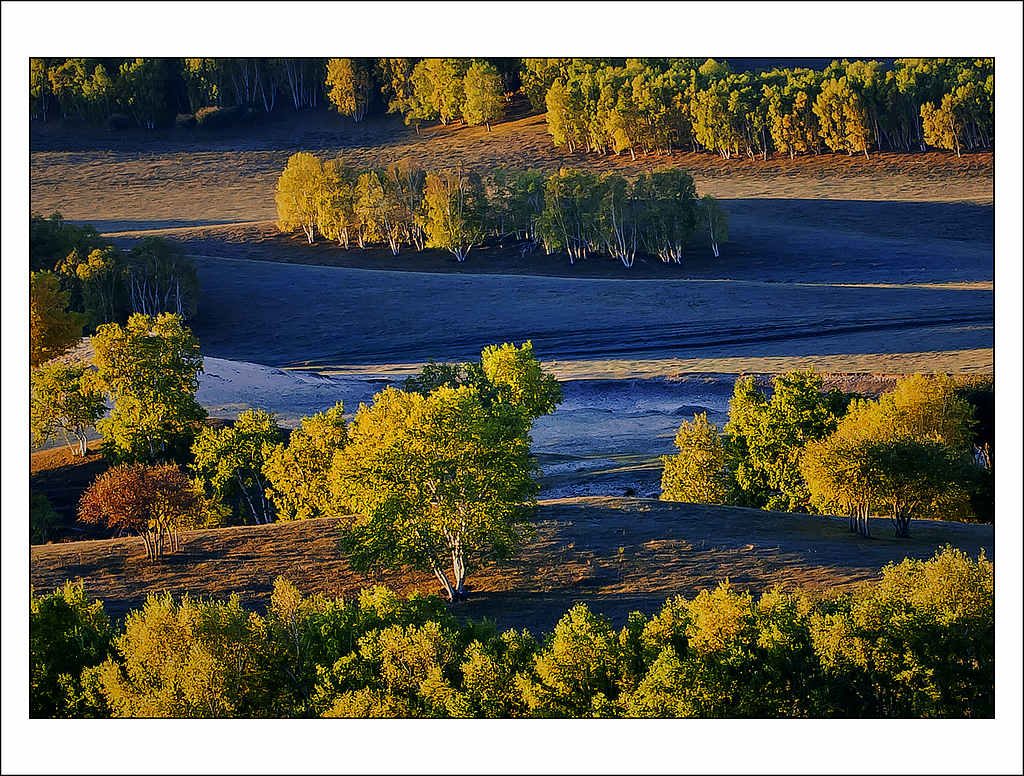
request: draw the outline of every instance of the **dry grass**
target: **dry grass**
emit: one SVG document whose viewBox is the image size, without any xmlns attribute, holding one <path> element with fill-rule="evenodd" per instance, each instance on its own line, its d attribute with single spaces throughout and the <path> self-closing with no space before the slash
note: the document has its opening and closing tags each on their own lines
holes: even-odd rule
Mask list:
<svg viewBox="0 0 1024 776">
<path fill-rule="evenodd" d="M 244 134 L 164 133 L 155 137 L 104 135 L 93 138 L 44 134 L 35 129 L 30 165 L 32 209 L 45 214 L 58 209 L 68 219 L 87 219 L 110 231 L 274 219 L 273 191 L 276 180 L 289 155 L 299 150 L 315 152 L 325 158 L 341 157 L 355 167 L 369 167 L 411 156 L 425 167 L 444 168 L 459 162 L 484 173 L 496 166 L 515 166 L 554 170 L 566 165 L 634 173 L 671 164 L 691 171 L 701 191 L 723 198 L 943 201 L 993 202 L 993 156 L 979 153 L 958 159 L 951 153 L 905 154 L 876 154 L 869 159 L 836 155 L 801 158 L 723 160 L 714 155 L 677 152 L 640 157 L 570 154 L 552 145 L 544 116 L 530 116 L 498 125 L 489 134 L 483 127 L 430 127 L 418 135 L 395 118 L 379 118 L 355 125 L 336 115 L 311 115 L 248 130 Z"/>
<path fill-rule="evenodd" d="M 471 598 L 461 609 L 467 616 L 492 618 L 501 626 L 548 630 L 572 604 L 582 600 L 620 623 L 632 610 L 654 612 L 668 595 L 691 594 L 727 579 L 741 588 L 759 591 L 774 585 L 815 589 L 856 584 L 874 578 L 885 564 L 909 557 L 929 557 L 946 542 L 975 555 L 982 549 L 992 558 L 993 530 L 991 526 L 936 522 L 914 522 L 911 539 L 892 539 L 887 520 L 875 519 L 874 540 L 851 536 L 843 519 L 622 498 L 578 498 L 542 502 L 535 520 L 536 534 L 516 559 L 503 567 L 489 566 L 470 576 Z M 329 518 L 292 523 L 187 532 L 180 553 L 148 563 L 137 537 L 32 547 L 31 580 L 36 590 L 50 590 L 68 579 L 83 578 L 91 595 L 102 599 L 115 616 L 142 604 L 148 595 L 164 591 L 222 598 L 236 591 L 247 606 L 264 606 L 275 578 L 283 575 L 304 591 L 346 597 L 377 581 L 404 592 L 437 592 L 436 581 L 426 573 L 397 573 L 371 577 L 353 571 L 335 548 L 339 519 Z"/>
</svg>

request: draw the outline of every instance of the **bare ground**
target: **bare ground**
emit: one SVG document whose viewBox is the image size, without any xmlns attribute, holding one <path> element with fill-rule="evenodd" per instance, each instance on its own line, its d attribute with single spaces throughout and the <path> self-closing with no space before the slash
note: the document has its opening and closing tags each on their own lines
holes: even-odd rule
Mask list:
<svg viewBox="0 0 1024 776">
<path fill-rule="evenodd" d="M 502 627 L 527 627 L 535 632 L 550 630 L 563 612 L 581 600 L 621 624 L 631 610 L 652 613 L 672 594 L 689 595 L 727 579 L 741 589 L 760 591 L 774 585 L 813 590 L 852 585 L 875 578 L 883 565 L 910 557 L 927 558 L 947 542 L 975 556 L 982 549 L 992 558 L 992 526 L 922 521 L 913 523 L 911 539 L 894 539 L 887 520 L 874 519 L 872 540 L 850 535 L 844 519 L 621 498 L 583 498 L 542 501 L 535 519 L 535 534 L 515 560 L 502 567 L 488 566 L 470 576 L 470 599 L 459 609 L 470 618 L 492 618 Z M 436 581 L 426 573 L 397 573 L 372 577 L 352 571 L 336 548 L 338 517 L 292 523 L 186 532 L 180 553 L 148 563 L 139 538 L 130 538 L 37 546 L 31 550 L 31 581 L 37 592 L 52 589 L 68 579 L 84 579 L 89 594 L 105 601 L 108 612 L 119 616 L 143 603 L 147 595 L 165 591 L 223 598 L 236 591 L 248 607 L 264 606 L 275 578 L 283 575 L 306 593 L 321 592 L 334 596 L 348 596 L 377 581 L 403 592 L 437 592 Z"/>
</svg>

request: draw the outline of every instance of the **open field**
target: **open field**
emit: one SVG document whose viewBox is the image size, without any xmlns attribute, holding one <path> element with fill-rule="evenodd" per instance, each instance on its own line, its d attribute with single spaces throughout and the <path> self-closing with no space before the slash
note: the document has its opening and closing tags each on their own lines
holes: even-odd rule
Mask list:
<svg viewBox="0 0 1024 776">
<path fill-rule="evenodd" d="M 543 501 L 534 520 L 536 533 L 516 559 L 502 567 L 487 567 L 469 577 L 470 599 L 459 609 L 472 618 L 492 617 L 500 626 L 549 631 L 560 616 L 577 601 L 584 601 L 621 625 L 630 611 L 654 612 L 669 595 L 693 593 L 727 578 L 739 588 L 759 591 L 776 584 L 811 589 L 849 585 L 872 579 L 884 564 L 908 557 L 926 558 L 946 542 L 976 556 L 981 549 L 992 559 L 993 531 L 991 526 L 918 521 L 911 525 L 911 539 L 894 540 L 887 520 L 875 519 L 874 540 L 851 536 L 843 519 L 774 513 L 737 508 L 668 503 L 640 499 L 586 498 Z M 274 579 L 282 574 L 304 591 L 345 597 L 376 581 L 403 591 L 435 592 L 436 582 L 429 574 L 414 573 L 367 576 L 352 571 L 336 549 L 337 518 L 184 533 L 181 552 L 147 563 L 138 537 L 32 547 L 31 580 L 37 591 L 48 590 L 68 579 L 82 578 L 90 595 L 104 600 L 108 611 L 115 616 L 142 604 L 148 594 L 162 591 L 224 597 L 236 591 L 246 605 L 256 607 L 266 603 Z"/>
<path fill-rule="evenodd" d="M 673 164 L 692 172 L 701 192 L 727 199 L 748 198 L 902 201 L 966 201 L 991 205 L 993 160 L 989 153 L 958 158 L 951 154 L 878 154 L 869 159 L 831 155 L 799 159 L 723 160 L 714 155 L 677 152 L 669 155 L 599 157 L 567 153 L 553 145 L 543 116 L 530 116 L 496 125 L 489 134 L 483 127 L 428 127 L 419 135 L 395 118 L 370 119 L 358 125 L 336 116 L 321 113 L 231 133 L 167 132 L 150 135 L 106 133 L 53 134 L 46 128 L 34 129 L 31 144 L 32 209 L 41 213 L 59 209 L 68 219 L 91 220 L 102 232 L 273 219 L 275 215 L 272 190 L 290 153 L 307 150 L 327 158 L 340 156 L 353 166 L 381 165 L 409 156 L 425 167 L 449 167 L 457 161 L 482 172 L 501 165 L 553 170 L 566 165 L 627 173 Z"/>
</svg>

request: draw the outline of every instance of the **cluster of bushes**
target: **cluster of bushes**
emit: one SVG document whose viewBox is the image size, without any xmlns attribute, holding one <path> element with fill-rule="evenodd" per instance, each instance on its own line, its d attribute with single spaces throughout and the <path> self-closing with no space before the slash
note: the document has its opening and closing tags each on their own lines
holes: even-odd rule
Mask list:
<svg viewBox="0 0 1024 776">
<path fill-rule="evenodd" d="M 956 381 L 949 377 L 914 375 L 900 380 L 893 390 L 872 401 L 835 391 L 822 392 L 822 377 L 812 372 L 796 372 L 776 377 L 770 399 L 748 378 L 737 379 L 723 435 L 704 413 L 682 424 L 675 440 L 680 454 L 663 458 L 662 498 L 668 500 L 741 505 L 768 509 L 850 515 L 850 530 L 870 535 L 869 515 L 881 511 L 892 518 L 898 536 L 906 536 L 913 516 L 992 520 L 992 425 L 974 422 L 975 407 L 989 407 L 993 393 L 992 381 Z"/>
<path fill-rule="evenodd" d="M 34 366 L 58 356 L 80 339 L 83 329 L 93 330 L 104 323 L 125 321 L 131 312 L 153 316 L 169 311 L 189 319 L 198 309 L 199 283 L 194 263 L 163 238 L 150 237 L 140 240 L 130 251 L 122 252 L 100 237 L 93 227 L 67 224 L 57 212 L 47 218 L 34 214 L 30 219 L 30 365 Z"/>
<path fill-rule="evenodd" d="M 79 583 L 30 600 L 31 714 L 35 717 L 883 717 L 991 717 L 994 713 L 994 604 L 992 563 L 946 548 L 929 561 L 909 560 L 884 568 L 880 580 L 854 591 L 817 597 L 774 589 L 757 597 L 724 584 L 690 598 L 672 597 L 654 617 L 633 612 L 620 630 L 582 604 L 573 607 L 550 633 L 536 638 L 527 631 L 497 632 L 491 624 L 460 621 L 439 598 L 414 595 L 404 600 L 381 586 L 366 590 L 354 602 L 306 595 L 279 578 L 265 614 L 248 613 L 234 596 L 228 602 L 152 595 L 141 609 L 129 613 L 122 629 L 112 629 L 100 603 L 88 600 Z"/>
<path fill-rule="evenodd" d="M 623 65 L 573 59 L 525 60 L 532 73 L 528 81 L 537 93 L 544 87 L 548 126 L 557 146 L 595 153 L 647 152 L 677 148 L 704 149 L 728 158 L 734 155 L 766 156 L 772 152 L 792 155 L 829 151 L 868 154 L 869 148 L 906 151 L 927 145 L 953 150 L 992 148 L 994 125 L 994 64 L 992 59 L 902 59 L 888 67 L 879 61 L 835 61 L 821 72 L 802 68 L 756 73 L 732 73 L 727 64 L 709 60 L 698 66 L 690 60 L 629 60 Z"/>
<path fill-rule="evenodd" d="M 377 170 L 355 171 L 339 160 L 322 161 L 310 153 L 293 154 L 279 179 L 275 195 L 280 229 L 287 234 L 301 230 L 311 245 L 318 235 L 346 247 L 385 244 L 397 256 L 403 246 L 441 248 L 463 262 L 473 247 L 488 239 L 520 241 L 525 252 L 542 245 L 546 253 L 565 252 L 573 264 L 593 253 L 608 255 L 630 268 L 639 254 L 657 257 L 662 261 L 681 263 L 686 248 L 698 235 L 707 240 L 715 257 L 728 235 L 726 214 L 711 196 L 698 199 L 692 176 L 682 170 L 667 168 L 629 180 L 615 173 L 597 174 L 567 168 L 548 176 L 537 170 L 495 170 L 486 183 L 478 174 L 461 169 L 427 173 L 407 159 Z"/>
</svg>

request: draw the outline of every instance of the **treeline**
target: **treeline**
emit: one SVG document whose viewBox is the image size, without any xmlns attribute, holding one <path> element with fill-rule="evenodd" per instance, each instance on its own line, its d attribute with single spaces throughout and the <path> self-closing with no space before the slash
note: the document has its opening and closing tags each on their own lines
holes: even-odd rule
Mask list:
<svg viewBox="0 0 1024 776">
<path fill-rule="evenodd" d="M 367 171 L 350 169 L 340 160 L 322 161 L 310 153 L 294 153 L 280 177 L 275 195 L 280 229 L 288 234 L 301 230 L 311 245 L 319 235 L 344 247 L 386 245 L 397 256 L 402 247 L 443 249 L 463 262 L 474 247 L 488 241 L 515 241 L 524 253 L 542 246 L 547 254 L 566 252 L 572 264 L 592 254 L 603 254 L 632 267 L 638 255 L 647 255 L 665 262 L 682 263 L 685 250 L 698 238 L 719 256 L 719 244 L 728 240 L 727 216 L 712 196 L 698 197 L 692 177 L 683 170 L 667 168 L 629 180 L 616 173 L 597 174 L 568 168 L 547 176 L 538 170 L 495 170 L 486 182 L 479 174 L 458 168 L 436 172 L 425 171 L 409 160 Z"/>
<path fill-rule="evenodd" d="M 129 251 L 121 251 L 100 236 L 93 227 L 68 224 L 57 212 L 49 217 L 31 215 L 29 227 L 30 305 L 30 364 L 34 366 L 58 355 L 77 343 L 84 329 L 91 332 L 104 323 L 125 321 L 132 312 L 154 316 L 167 311 L 187 319 L 195 315 L 198 308 L 199 284 L 194 263 L 163 238 L 143 238 Z"/>
<path fill-rule="evenodd" d="M 822 388 L 822 376 L 810 371 L 775 376 L 771 396 L 758 389 L 750 376 L 736 381 L 723 434 L 703 413 L 683 422 L 675 439 L 679 454 L 663 458 L 662 498 L 666 500 L 736 505 L 786 511 L 849 515 L 851 531 L 870 536 L 870 514 L 889 515 L 898 536 L 908 536 L 911 519 L 918 517 L 991 521 L 994 507 L 993 454 L 994 387 L 991 379 L 914 375 L 900 380 L 894 389 L 873 400 Z"/>
<path fill-rule="evenodd" d="M 890 68 L 877 61 L 836 61 L 822 71 L 798 68 L 757 73 L 732 73 L 726 64 L 708 60 L 698 67 L 685 60 L 629 60 L 622 66 L 569 59 L 524 61 L 537 75 L 524 78 L 537 95 L 549 80 L 545 96 L 548 126 L 557 146 L 594 153 L 649 152 L 677 148 L 715 152 L 726 158 L 736 155 L 767 157 L 770 152 L 794 155 L 826 151 L 868 154 L 870 149 L 897 151 L 924 150 L 925 145 L 960 151 L 992 148 L 994 125 L 994 60 L 944 59 L 900 59 Z"/>
<path fill-rule="evenodd" d="M 32 117 L 45 122 L 54 116 L 88 124 L 106 124 L 114 129 L 133 125 L 149 129 L 171 126 L 179 114 L 194 115 L 200 120 L 220 109 L 256 110 L 269 113 L 284 104 L 296 110 L 322 105 L 325 100 L 324 59 L 210 58 L 57 59 L 35 58 L 30 60 L 30 110 Z"/>
<path fill-rule="evenodd" d="M 187 124 L 225 124 L 249 113 L 269 114 L 281 110 L 315 109 L 329 105 L 358 121 L 369 112 L 401 111 L 412 125 L 423 121 L 461 119 L 471 123 L 491 123 L 504 115 L 505 95 L 518 88 L 518 60 L 504 59 L 476 60 L 454 59 L 420 61 L 405 59 L 247 58 L 34 58 L 30 60 L 29 80 L 30 116 L 44 122 L 56 117 L 83 123 L 122 128 L 132 125 L 149 129 L 174 125 L 176 118 Z"/>
<path fill-rule="evenodd" d="M 534 111 L 545 111 L 555 144 L 573 151 L 633 154 L 676 149 L 765 158 L 772 153 L 795 155 L 827 152 L 916 151 L 928 146 L 956 151 L 992 149 L 994 133 L 994 63 L 993 59 L 935 58 L 896 59 L 892 62 L 836 60 L 822 70 L 792 68 L 734 73 L 725 61 L 686 59 L 466 58 L 289 58 L 81 59 L 31 59 L 30 92 L 31 115 L 44 121 L 52 114 L 92 123 L 133 123 L 142 127 L 169 126 L 180 113 L 187 122 L 226 124 L 248 111 L 269 113 L 282 107 L 297 110 L 329 105 L 356 121 L 373 112 L 399 113 L 410 126 L 432 121 L 490 125 L 504 118 L 514 93 L 522 93 Z"/>
<path fill-rule="evenodd" d="M 992 563 L 946 548 L 929 561 L 909 560 L 885 567 L 878 581 L 851 592 L 818 597 L 774 589 L 757 597 L 724 584 L 690 598 L 673 597 L 651 618 L 635 611 L 620 630 L 582 604 L 572 607 L 551 633 L 536 637 L 526 630 L 497 633 L 491 625 L 462 621 L 439 598 L 414 595 L 404 600 L 382 586 L 363 590 L 355 601 L 304 595 L 286 580 L 277 579 L 265 615 L 244 610 L 237 596 L 225 601 L 152 596 L 115 630 L 99 602 L 88 599 L 79 583 L 30 600 L 30 712 L 33 717 L 474 717 L 594 718 L 599 717 L 778 717 L 991 718 L 994 713 L 994 584 Z"/>
</svg>

